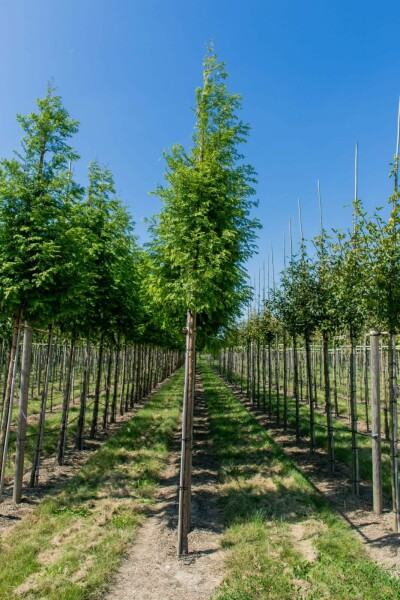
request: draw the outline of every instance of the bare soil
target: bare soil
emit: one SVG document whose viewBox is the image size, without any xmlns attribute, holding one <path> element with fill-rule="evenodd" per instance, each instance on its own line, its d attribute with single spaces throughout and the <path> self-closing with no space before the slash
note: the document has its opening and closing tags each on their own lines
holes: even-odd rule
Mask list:
<svg viewBox="0 0 400 600">
<path fill-rule="evenodd" d="M 269 434 L 282 448 L 285 454 L 293 460 L 301 472 L 306 476 L 316 489 L 351 527 L 365 546 L 370 558 L 392 573 L 400 576 L 400 535 L 392 531 L 393 515 L 387 500 L 382 515 L 375 515 L 372 511 L 372 489 L 369 483 L 360 483 L 360 496 L 355 496 L 352 492 L 350 471 L 347 466 L 337 461 L 335 465 L 335 474 L 330 473 L 327 453 L 322 449 L 318 448 L 312 454 L 307 440 L 302 440 L 298 443 L 294 432 L 289 430 L 285 432 L 277 426 L 275 418 L 270 418 L 250 402 L 250 400 L 233 385 L 228 383 L 235 396 L 241 401 L 248 411 L 252 413 Z"/>
<path fill-rule="evenodd" d="M 222 516 L 217 504 L 219 485 L 217 479 L 217 465 L 213 462 L 204 395 L 199 378 L 197 378 L 195 399 L 194 432 L 195 446 L 193 451 L 192 500 L 192 523 L 194 528 L 189 535 L 189 554 L 182 558 L 177 558 L 177 533 L 180 436 L 176 435 L 173 451 L 156 496 L 156 502 L 147 519 L 137 534 L 129 551 L 115 578 L 115 582 L 106 596 L 106 600 L 199 600 L 208 599 L 212 591 L 222 582 L 222 563 L 224 554 L 220 547 L 220 539 L 222 528 Z"/>
</svg>

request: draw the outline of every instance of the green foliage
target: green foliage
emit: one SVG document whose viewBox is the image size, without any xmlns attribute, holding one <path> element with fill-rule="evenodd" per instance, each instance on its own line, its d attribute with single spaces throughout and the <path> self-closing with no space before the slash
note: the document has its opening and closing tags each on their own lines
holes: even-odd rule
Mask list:
<svg viewBox="0 0 400 600">
<path fill-rule="evenodd" d="M 315 265 L 315 270 L 318 283 L 319 322 L 318 324 L 319 330 L 327 334 L 335 333 L 338 328 L 338 309 L 336 301 L 336 281 L 333 275 L 333 266 L 334 262 L 333 243 L 332 239 L 323 228 L 320 235 L 315 237 L 313 241 L 316 250 Z"/>
<path fill-rule="evenodd" d="M 362 208 L 362 203 L 358 200 L 353 203 L 354 211 L 354 224 L 353 231 L 346 235 L 337 231 L 337 239 L 333 246 L 333 253 L 331 263 L 332 276 L 335 282 L 334 289 L 336 307 L 337 321 L 342 330 L 346 331 L 355 336 L 360 334 L 368 318 L 368 303 L 365 291 L 369 276 L 369 243 L 368 238 L 365 234 L 366 228 L 366 215 Z"/>
<path fill-rule="evenodd" d="M 196 124 L 192 149 L 187 153 L 181 145 L 174 146 L 165 156 L 167 167 L 165 175 L 168 186 L 158 188 L 156 192 L 163 202 L 163 211 L 151 224 L 152 241 L 149 246 L 152 263 L 152 274 L 149 285 L 150 293 L 167 320 L 169 315 L 183 315 L 187 308 L 198 314 L 198 327 L 214 332 L 229 322 L 249 296 L 249 289 L 243 265 L 254 251 L 258 222 L 250 217 L 250 212 L 255 203 L 251 198 L 254 193 L 255 174 L 252 167 L 243 163 L 237 146 L 246 140 L 250 128 L 237 117 L 241 97 L 228 91 L 225 84 L 228 74 L 211 50 L 204 60 L 203 86 L 196 91 Z"/>
<path fill-rule="evenodd" d="M 68 278 L 70 262 L 68 236 L 72 207 L 81 198 L 82 188 L 73 181 L 70 165 L 79 157 L 67 143 L 70 137 L 77 132 L 78 122 L 70 119 L 58 96 L 54 95 L 54 89 L 50 85 L 45 97 L 37 101 L 38 111 L 25 117 L 18 115 L 18 120 L 24 132 L 20 151 L 13 160 L 2 160 L 0 164 L 0 284 L 3 308 L 9 315 L 22 308 L 29 319 L 45 319 L 56 310 L 59 297 L 59 289 Z"/>
<path fill-rule="evenodd" d="M 370 256 L 368 288 L 369 292 L 368 298 L 375 325 L 386 327 L 393 331 L 399 328 L 400 324 L 400 224 L 399 206 L 400 196 L 397 184 L 398 159 L 396 155 L 391 173 L 394 180 L 394 191 L 388 202 L 391 207 L 390 216 L 386 223 L 377 211 L 375 220 L 368 223 L 367 227 L 369 239 Z"/>
<path fill-rule="evenodd" d="M 132 336 L 141 316 L 139 308 L 139 289 L 138 274 L 139 252 L 133 232 L 133 225 L 127 210 L 115 196 L 114 181 L 110 170 L 93 161 L 89 166 L 89 184 L 86 194 L 86 201 L 78 207 L 74 220 L 73 236 L 81 250 L 80 272 L 79 276 L 83 282 L 83 295 L 75 302 L 76 310 L 75 318 L 81 329 L 94 332 L 102 332 L 109 336 L 118 330 Z"/>
<path fill-rule="evenodd" d="M 292 257 L 289 265 L 282 275 L 280 288 L 276 290 L 273 296 L 273 307 L 286 329 L 293 334 L 303 334 L 309 337 L 314 333 L 321 320 L 321 308 L 320 285 L 315 265 L 307 255 L 304 242 L 302 242 L 299 255 Z"/>
</svg>

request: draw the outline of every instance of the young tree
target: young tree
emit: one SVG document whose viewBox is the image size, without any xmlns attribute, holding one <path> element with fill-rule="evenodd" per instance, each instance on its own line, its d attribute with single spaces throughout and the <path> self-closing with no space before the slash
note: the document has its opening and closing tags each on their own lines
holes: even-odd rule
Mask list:
<svg viewBox="0 0 400 600">
<path fill-rule="evenodd" d="M 334 281 L 332 277 L 332 246 L 331 239 L 323 227 L 322 220 L 322 207 L 320 207 L 321 213 L 321 228 L 320 235 L 315 237 L 313 241 L 316 251 L 316 271 L 318 283 L 320 310 L 320 316 L 319 329 L 322 334 L 323 369 L 324 385 L 325 407 L 327 423 L 328 457 L 331 472 L 335 472 L 335 454 L 332 401 L 329 362 L 329 345 L 330 339 L 335 330 L 338 319 L 335 300 L 336 300 Z"/>
<path fill-rule="evenodd" d="M 25 445 L 26 411 L 30 369 L 30 350 L 32 335 L 31 322 L 49 322 L 48 318 L 54 314 L 70 259 L 63 252 L 64 234 L 73 202 L 81 197 L 81 188 L 73 182 L 69 165 L 79 157 L 68 144 L 69 139 L 78 129 L 78 122 L 70 118 L 59 96 L 54 94 L 54 88 L 49 84 L 46 96 L 37 101 L 38 111 L 25 116 L 16 116 L 24 132 L 21 151 L 11 160 L 2 160 L 0 164 L 0 281 L 3 309 L 10 315 L 14 316 L 14 331 L 20 330 L 22 319 L 26 320 L 24 338 L 23 365 L 24 383 L 20 399 L 17 445 L 17 456 L 14 501 L 20 500 Z M 11 392 L 18 342 L 12 344 L 9 366 L 7 390 L 4 405 L 0 437 L 0 466 L 5 459 L 7 432 L 11 411 Z"/>
<path fill-rule="evenodd" d="M 187 312 L 185 385 L 182 436 L 182 460 L 181 465 L 178 554 L 188 553 L 187 536 L 190 524 L 190 484 L 192 429 L 191 420 L 194 386 L 195 328 L 203 325 L 214 331 L 227 324 L 239 311 L 249 292 L 243 263 L 255 251 L 255 239 L 258 222 L 250 216 L 250 210 L 256 204 L 252 198 L 254 194 L 255 173 L 252 167 L 243 163 L 238 147 L 248 137 L 249 127 L 238 118 L 237 112 L 240 107 L 240 96 L 229 92 L 225 84 L 227 77 L 224 64 L 218 61 L 211 47 L 203 63 L 203 86 L 196 90 L 196 124 L 192 147 L 187 153 L 181 145 L 176 145 L 165 156 L 167 167 L 165 175 L 167 186 L 158 188 L 157 192 L 163 203 L 163 211 L 151 225 L 152 240 L 150 247 L 153 265 L 152 277 L 149 285 L 161 308 L 182 315 Z"/>
<path fill-rule="evenodd" d="M 338 325 L 349 334 L 350 342 L 350 350 L 349 389 L 352 437 L 353 470 L 353 491 L 358 496 L 360 483 L 359 472 L 358 423 L 356 388 L 357 377 L 356 360 L 356 351 L 357 339 L 363 331 L 368 314 L 368 304 L 365 292 L 365 284 L 369 268 L 369 252 L 368 241 L 365 235 L 365 214 L 362 209 L 362 203 L 356 198 L 353 203 L 353 231 L 347 235 L 341 233 L 337 233 L 337 241 L 332 245 L 331 271 L 334 282 L 335 304 L 338 317 Z"/>
<path fill-rule="evenodd" d="M 309 407 L 310 431 L 310 448 L 313 453 L 315 449 L 315 425 L 311 359 L 311 339 L 320 322 L 321 314 L 319 282 L 317 277 L 315 264 L 307 255 L 304 239 L 301 240 L 299 256 L 292 256 L 289 265 L 282 275 L 281 280 L 281 287 L 277 291 L 274 297 L 274 304 L 278 315 L 293 338 L 296 411 L 296 434 L 299 438 L 300 417 L 299 412 L 299 397 L 297 387 L 298 382 L 297 359 L 297 335 L 303 335 L 305 344 L 307 384 Z"/>
<path fill-rule="evenodd" d="M 376 325 L 382 326 L 388 330 L 389 415 L 392 497 L 395 531 L 400 531 L 400 501 L 398 455 L 398 427 L 396 335 L 400 321 L 400 194 L 398 182 L 400 122 L 400 104 L 399 106 L 396 148 L 391 173 L 393 180 L 393 194 L 389 197 L 390 215 L 386 224 L 378 214 L 375 222 L 368 222 L 369 234 L 369 245 L 372 249 L 371 256 L 369 295 L 370 304 Z"/>
</svg>

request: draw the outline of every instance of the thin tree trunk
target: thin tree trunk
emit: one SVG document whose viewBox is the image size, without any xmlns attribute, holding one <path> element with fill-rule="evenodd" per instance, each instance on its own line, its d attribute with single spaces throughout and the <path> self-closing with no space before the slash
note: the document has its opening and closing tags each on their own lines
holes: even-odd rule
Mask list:
<svg viewBox="0 0 400 600">
<path fill-rule="evenodd" d="M 96 378 L 95 393 L 91 426 L 90 433 L 90 439 L 94 439 L 96 435 L 97 431 L 98 416 L 99 408 L 101 385 L 101 379 L 103 362 L 104 346 L 104 334 L 101 335 L 99 350 L 97 370 Z"/>
<path fill-rule="evenodd" d="M 129 405 L 130 409 L 133 409 L 134 405 L 136 389 L 136 374 L 137 352 L 137 345 L 134 346 L 134 347 L 132 359 L 132 377 L 130 393 Z"/>
<path fill-rule="evenodd" d="M 357 434 L 358 430 L 358 418 L 356 400 L 356 339 L 353 333 L 351 333 L 350 364 L 350 408 L 351 422 L 352 440 L 353 488 L 354 494 L 359 495 L 359 457 L 358 438 Z"/>
<path fill-rule="evenodd" d="M 296 440 L 298 443 L 300 440 L 300 408 L 299 385 L 298 357 L 297 346 L 297 335 L 293 333 L 293 382 L 294 386 L 295 406 L 296 417 L 295 418 Z"/>
<path fill-rule="evenodd" d="M 90 339 L 88 334 L 85 349 L 83 353 L 83 371 L 82 390 L 80 398 L 80 407 L 75 443 L 75 448 L 78 450 L 83 450 L 84 444 L 83 442 L 84 438 L 84 433 L 87 401 L 89 386 L 89 381 L 90 373 L 89 369 L 90 365 Z"/>
<path fill-rule="evenodd" d="M 328 334 L 324 331 L 323 338 L 323 360 L 324 382 L 325 403 L 327 424 L 328 442 L 328 456 L 331 474 L 335 472 L 335 467 L 334 433 L 332 415 L 331 388 L 330 387 L 329 358 Z"/>
<path fill-rule="evenodd" d="M 375 514 L 381 515 L 383 508 L 382 485 L 382 468 L 381 445 L 381 425 L 380 402 L 380 374 L 379 331 L 373 328 L 370 333 L 370 353 L 371 375 L 371 405 L 372 429 L 371 433 L 372 443 L 372 467 L 373 489 L 373 507 Z"/>
<path fill-rule="evenodd" d="M 122 381 L 120 397 L 120 415 L 122 416 L 124 413 L 124 398 L 126 379 L 126 371 L 127 351 L 127 347 L 125 343 L 124 347 L 123 356 L 122 377 Z"/>
<path fill-rule="evenodd" d="M 288 420 L 288 391 L 287 387 L 288 377 L 287 352 L 287 335 L 285 330 L 283 333 L 283 427 L 285 431 L 287 430 Z"/>
<path fill-rule="evenodd" d="M 178 528 L 178 556 L 188 553 L 188 534 L 190 530 L 191 496 L 192 443 L 193 429 L 193 411 L 195 380 L 195 329 L 196 317 L 194 313 L 187 311 L 185 377 L 184 393 L 183 404 L 182 433 L 181 467 L 180 472 L 179 501 Z"/>
<path fill-rule="evenodd" d="M 260 340 L 261 339 L 257 338 L 257 408 L 260 408 Z"/>
<path fill-rule="evenodd" d="M 12 341 L 10 351 L 7 381 L 3 409 L 0 437 L 0 497 L 3 493 L 6 462 L 11 424 L 14 393 L 18 363 L 19 345 L 21 326 L 21 322 L 22 316 L 20 311 L 19 316 L 14 319 L 14 325 Z"/>
<path fill-rule="evenodd" d="M 309 406 L 310 424 L 310 448 L 311 452 L 315 451 L 316 444 L 315 437 L 315 416 L 313 396 L 313 389 L 312 372 L 311 361 L 310 342 L 308 334 L 306 334 L 305 337 L 306 364 L 307 385 Z"/>
<path fill-rule="evenodd" d="M 263 339 L 262 348 L 262 377 L 263 399 L 262 404 L 264 413 L 266 410 L 266 352 L 265 343 Z M 242 383 L 241 385 L 241 392 L 242 390 Z"/>
<path fill-rule="evenodd" d="M 338 396 L 337 383 L 337 362 L 338 355 L 337 350 L 335 344 L 333 347 L 333 367 L 334 389 L 334 393 L 335 415 L 337 419 L 339 416 Z"/>
<path fill-rule="evenodd" d="M 280 426 L 280 388 L 279 365 L 279 352 L 278 337 L 278 333 L 275 336 L 275 371 L 276 393 L 276 417 L 277 425 Z"/>
<path fill-rule="evenodd" d="M 271 345 L 271 341 L 269 341 L 268 344 L 268 412 L 270 419 L 272 416 L 272 362 Z"/>
<path fill-rule="evenodd" d="M 107 428 L 109 403 L 111 387 L 112 369 L 112 365 L 113 351 L 112 344 L 110 344 L 108 360 L 108 364 L 107 373 L 106 383 L 105 387 L 106 387 L 105 401 L 102 425 L 104 431 Z"/>
<path fill-rule="evenodd" d="M 137 357 L 136 379 L 136 383 L 135 387 L 136 389 L 135 396 L 135 400 L 136 402 L 140 402 L 142 396 L 141 395 L 141 379 L 142 357 L 142 344 L 138 344 Z"/>
<path fill-rule="evenodd" d="M 17 504 L 21 502 L 23 477 L 24 473 L 24 461 L 26 440 L 27 418 L 27 414 L 29 390 L 29 381 L 31 368 L 32 350 L 32 327 L 26 322 L 24 328 L 23 346 L 21 368 L 21 377 L 17 434 L 16 448 L 15 469 L 13 496 L 13 502 Z"/>
<path fill-rule="evenodd" d="M 116 423 L 117 406 L 118 394 L 119 372 L 119 367 L 120 345 L 120 335 L 118 335 L 117 345 L 115 353 L 114 377 L 114 386 L 112 403 L 111 412 L 111 420 L 110 418 L 111 423 Z"/>
<path fill-rule="evenodd" d="M 369 419 L 369 393 L 368 370 L 368 361 L 367 340 L 367 336 L 364 337 L 363 356 L 363 374 L 364 392 L 365 408 L 365 412 L 367 432 L 371 431 L 370 430 Z"/>
<path fill-rule="evenodd" d="M 30 487 L 34 487 L 38 485 L 40 458 L 43 442 L 45 418 L 47 400 L 52 358 L 53 340 L 53 327 L 50 323 L 46 359 L 44 388 L 42 393 L 40 414 L 37 440 L 34 459 L 33 460 L 30 479 Z"/>
<path fill-rule="evenodd" d="M 66 383 L 63 400 L 61 423 L 58 440 L 56 459 L 56 463 L 61 467 L 64 463 L 67 435 L 67 429 L 69 409 L 71 391 L 73 366 L 75 350 L 75 339 L 73 336 L 71 343 L 68 361 Z"/>
<path fill-rule="evenodd" d="M 392 508 L 394 516 L 394 531 L 398 532 L 400 529 L 400 525 L 399 521 L 400 515 L 399 480 L 398 453 L 398 426 L 397 403 L 397 388 L 396 365 L 396 336 L 394 332 L 390 332 L 388 343 L 388 369 L 389 385 L 390 439 L 391 475 L 392 497 Z"/>
</svg>

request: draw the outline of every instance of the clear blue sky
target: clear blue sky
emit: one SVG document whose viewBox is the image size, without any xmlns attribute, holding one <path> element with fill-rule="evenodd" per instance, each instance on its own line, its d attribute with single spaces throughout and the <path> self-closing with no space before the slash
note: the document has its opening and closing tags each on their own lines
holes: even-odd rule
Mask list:
<svg viewBox="0 0 400 600">
<path fill-rule="evenodd" d="M 14 114 L 31 112 L 36 98 L 44 95 L 47 81 L 52 77 L 71 115 L 82 123 L 74 144 L 82 158 L 76 175 L 85 184 L 86 167 L 93 158 L 105 163 L 113 170 L 119 194 L 132 213 L 140 240 L 146 241 L 146 227 L 141 220 L 159 211 L 158 198 L 147 195 L 162 180 L 164 167 L 162 151 L 177 141 L 188 145 L 193 128 L 194 88 L 201 83 L 201 63 L 207 41 L 213 40 L 218 56 L 227 63 L 230 90 L 243 94 L 243 119 L 251 124 L 252 132 L 245 150 L 246 159 L 257 169 L 259 182 L 257 193 L 260 203 L 257 214 L 263 225 L 259 243 L 260 254 L 249 263 L 249 272 L 257 272 L 272 242 L 278 269 L 282 264 L 282 242 L 290 217 L 298 239 L 297 197 L 302 201 L 304 235 L 309 238 L 318 232 L 317 179 L 321 179 L 325 226 L 346 228 L 350 223 L 350 210 L 341 208 L 352 201 L 354 148 L 356 141 L 360 145 L 359 194 L 368 209 L 384 204 L 390 192 L 388 173 L 395 146 L 397 102 L 400 90 L 399 1 L 321 0 L 35 0 L 1 1 L 0 40 L 0 156 L 9 156 L 18 145 L 20 133 Z"/>
</svg>

